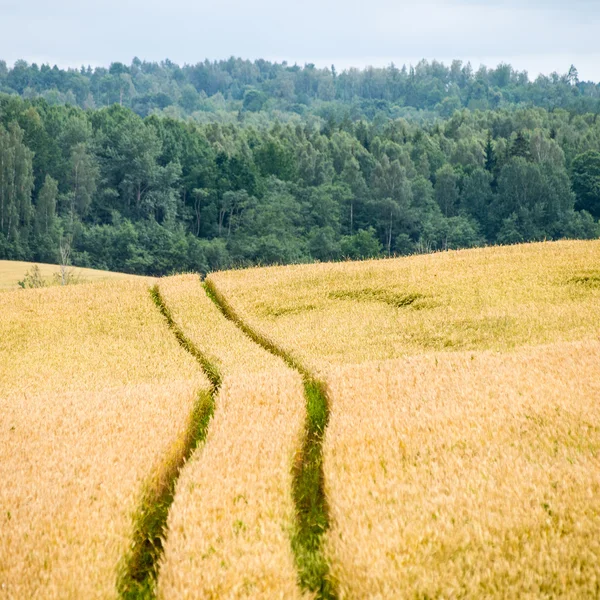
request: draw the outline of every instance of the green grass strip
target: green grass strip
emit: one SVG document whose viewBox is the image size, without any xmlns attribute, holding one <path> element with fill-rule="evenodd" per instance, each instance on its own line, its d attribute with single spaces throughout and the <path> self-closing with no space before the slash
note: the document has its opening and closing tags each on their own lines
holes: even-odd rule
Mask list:
<svg viewBox="0 0 600 600">
<path fill-rule="evenodd" d="M 305 434 L 299 459 L 293 467 L 293 495 L 297 518 L 291 544 L 294 555 L 301 587 L 314 593 L 317 598 L 326 600 L 338 598 L 323 549 L 323 534 L 327 531 L 329 524 L 329 511 L 324 490 L 322 447 L 323 439 L 329 416 L 328 402 L 324 383 L 313 376 L 311 372 L 292 356 L 266 337 L 251 327 L 240 318 L 226 299 L 219 291 L 209 276 L 204 282 L 204 288 L 208 296 L 217 306 L 225 317 L 232 321 L 252 340 L 271 353 L 283 359 L 289 367 L 299 372 L 303 377 L 307 414 L 305 425 Z"/>
<path fill-rule="evenodd" d="M 138 509 L 134 517 L 134 530 L 133 539 L 129 550 L 123 559 L 118 578 L 117 587 L 120 598 L 127 600 L 150 600 L 156 597 L 156 588 L 160 557 L 162 556 L 167 530 L 166 524 L 169 511 L 174 498 L 176 483 L 183 466 L 195 450 L 206 438 L 210 420 L 214 412 L 215 402 L 214 398 L 221 384 L 221 377 L 219 371 L 185 335 L 175 322 L 160 293 L 159 286 L 155 285 L 150 291 L 151 297 L 182 347 L 190 353 L 200 364 L 211 383 L 211 390 L 201 390 L 192 412 L 183 442 L 165 460 L 165 468 L 147 485 Z"/>
<path fill-rule="evenodd" d="M 150 291 L 153 300 L 159 310 L 166 320 L 169 327 L 182 347 L 187 351 L 198 361 L 213 387 L 215 391 L 220 387 L 222 380 L 221 375 L 218 369 L 193 343 L 184 333 L 174 320 L 172 315 L 161 294 L 158 285 L 155 285 Z"/>
</svg>

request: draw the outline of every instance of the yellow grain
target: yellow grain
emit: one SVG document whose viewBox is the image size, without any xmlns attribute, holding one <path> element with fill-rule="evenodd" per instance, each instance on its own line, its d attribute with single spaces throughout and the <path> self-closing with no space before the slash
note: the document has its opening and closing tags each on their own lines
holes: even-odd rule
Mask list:
<svg viewBox="0 0 600 600">
<path fill-rule="evenodd" d="M 459 251 L 387 260 L 253 269 L 212 274 L 211 278 L 243 318 L 274 339 L 315 371 L 322 371 L 326 364 L 345 364 L 441 350 L 457 351 L 475 349 L 509 350 L 518 346 L 596 338 L 600 333 L 600 240 L 559 242 Z M 398 307 L 392 304 L 409 298 L 418 295 L 410 305 Z"/>
<path fill-rule="evenodd" d="M 42 277 L 48 285 L 52 283 L 56 274 L 60 273 L 60 265 L 47 264 L 43 263 L 34 263 L 19 261 L 0 260 L 0 291 L 15 289 L 19 289 L 18 282 L 22 280 L 27 272 L 31 270 L 36 264 L 39 268 Z M 69 270 L 78 281 L 87 282 L 93 282 L 105 280 L 119 280 L 126 279 L 136 280 L 143 279 L 138 276 L 121 273 L 78 267 L 69 267 Z"/>
<path fill-rule="evenodd" d="M 194 455 L 182 472 L 169 516 L 169 536 L 159 579 L 159 598 L 300 598 L 290 543 L 295 509 L 291 497 L 291 469 L 295 449 L 299 448 L 303 417 L 302 384 L 292 371 L 272 372 L 226 379 L 217 400 L 217 407 L 203 451 Z"/>
<path fill-rule="evenodd" d="M 479 249 L 389 260 L 245 270 L 210 275 L 240 317 L 327 381 L 331 412 L 324 448 L 325 485 L 332 519 L 325 545 L 342 597 L 597 597 L 600 581 L 600 454 L 600 240 Z M 132 516 L 146 487 L 161 479 L 167 458 L 180 446 L 197 390 L 209 386 L 194 360 L 180 348 L 150 298 L 144 280 L 3 293 L 0 299 L 0 597 L 114 598 L 118 564 L 131 539 Z M 168 521 L 169 533 L 157 588 L 162 598 L 299 597 L 290 541 L 293 513 L 291 468 L 301 444 L 305 412 L 301 378 L 280 360 L 260 349 L 224 318 L 206 296 L 196 275 L 160 280 L 161 294 L 182 331 L 220 369 L 223 379 L 206 442 L 183 468 Z"/>
<path fill-rule="evenodd" d="M 328 264 L 219 273 L 210 276 L 241 318 L 327 381 L 331 412 L 324 448 L 325 484 L 332 520 L 326 546 L 343 598 L 431 597 L 597 597 L 599 583 L 597 566 L 600 562 L 600 427 L 600 240 L 581 242 L 560 242 L 474 250 L 362 263 Z"/>
<path fill-rule="evenodd" d="M 286 368 L 283 361 L 263 349 L 251 340 L 233 323 L 225 318 L 217 307 L 205 293 L 198 275 L 189 274 L 165 278 L 159 281 L 160 292 L 175 321 L 189 338 L 219 369 L 225 377 L 274 369 L 279 370 Z"/>
<path fill-rule="evenodd" d="M 209 387 L 196 362 L 180 348 L 149 297 L 147 281 L 100 283 L 73 287 L 9 292 L 0 295 L 0 523 L 0 596 L 8 598 L 116 598 L 117 569 L 132 536 L 132 517 L 144 490 L 167 466 L 162 463 L 180 445 L 199 389 Z"/>
<path fill-rule="evenodd" d="M 300 447 L 305 412 L 302 379 L 284 363 L 255 344 L 222 315 L 203 290 L 198 276 L 188 275 L 162 279 L 159 285 L 161 294 L 175 321 L 187 337 L 212 363 L 217 365 L 223 378 L 206 442 L 201 452 L 197 452 L 183 469 L 168 520 L 169 534 L 159 576 L 159 597 L 164 598 L 300 598 L 295 567 L 290 543 L 294 521 L 291 472 L 296 452 Z"/>
<path fill-rule="evenodd" d="M 324 446 L 325 478 L 332 519 L 327 545 L 334 575 L 340 582 L 341 598 L 442 597 L 497 598 L 596 598 L 599 584 L 600 541 L 600 342 L 564 343 L 503 354 L 489 352 L 442 354 L 336 368 L 329 379 L 332 400 L 331 419 Z"/>
</svg>

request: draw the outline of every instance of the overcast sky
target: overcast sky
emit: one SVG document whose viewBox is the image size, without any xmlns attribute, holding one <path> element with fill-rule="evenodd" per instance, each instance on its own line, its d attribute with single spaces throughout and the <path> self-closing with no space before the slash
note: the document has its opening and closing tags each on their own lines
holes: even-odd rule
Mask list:
<svg viewBox="0 0 600 600">
<path fill-rule="evenodd" d="M 508 62 L 520 70 L 526 69 L 533 79 L 538 73 L 567 72 L 572 62 L 579 69 L 580 79 L 600 80 L 600 52 L 597 43 L 600 26 L 600 0 L 530 0 L 526 3 L 515 0 L 457 0 L 415 3 L 402 0 L 309 0 L 283 2 L 279 0 L 167 0 L 51 0 L 0 0 L 0 58 L 12 65 L 19 57 L 31 62 L 56 64 L 60 66 L 107 65 L 114 60 L 129 63 L 134 56 L 147 60 L 170 59 L 180 64 L 238 56 L 251 59 L 262 58 L 301 64 L 313 62 L 320 66 L 335 64 L 338 70 L 352 66 L 416 63 L 420 58 L 437 59 L 448 63 L 454 58 L 494 67 L 500 62 Z"/>
</svg>

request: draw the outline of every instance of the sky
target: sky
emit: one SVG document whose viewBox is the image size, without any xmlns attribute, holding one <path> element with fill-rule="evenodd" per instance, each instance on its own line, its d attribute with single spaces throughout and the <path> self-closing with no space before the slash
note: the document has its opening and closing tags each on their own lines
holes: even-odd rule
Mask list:
<svg viewBox="0 0 600 600">
<path fill-rule="evenodd" d="M 237 56 L 252 59 L 260 58 L 302 64 L 310 62 L 322 67 L 335 64 L 338 71 L 351 67 L 415 64 L 422 58 L 439 60 L 449 64 L 454 58 L 491 67 L 505 61 L 534 78 L 540 73 L 567 72 L 572 63 L 578 68 L 580 79 L 600 81 L 600 51 L 597 40 L 600 29 L 600 0 L 530 0 L 526 3 L 518 0 L 463 0 L 408 2 L 404 0 L 287 0 L 212 0 L 94 0 L 0 0 L 0 59 L 11 65 L 18 59 L 67 67 L 107 66 L 114 61 L 128 63 L 136 56 L 143 60 L 158 61 L 168 58 L 179 64 Z"/>
</svg>

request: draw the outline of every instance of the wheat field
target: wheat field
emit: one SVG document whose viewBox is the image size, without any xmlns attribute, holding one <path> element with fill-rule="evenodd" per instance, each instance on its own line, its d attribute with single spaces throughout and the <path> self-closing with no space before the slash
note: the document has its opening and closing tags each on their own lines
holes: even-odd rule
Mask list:
<svg viewBox="0 0 600 600">
<path fill-rule="evenodd" d="M 215 401 L 215 412 L 204 447 L 186 465 L 179 480 L 168 523 L 169 535 L 159 577 L 159 597 L 164 598 L 232 598 L 255 597 L 288 598 L 300 597 L 290 540 L 294 524 L 291 469 L 302 434 L 304 410 L 303 388 L 300 377 L 279 359 L 257 346 L 232 323 L 225 319 L 205 293 L 196 274 L 162 279 L 158 288 L 175 321 L 190 341 L 217 367 L 222 383 Z"/>
<path fill-rule="evenodd" d="M 330 511 L 330 528 L 326 535 L 327 554 L 340 598 L 552 597 L 598 597 L 600 553 L 599 418 L 600 380 L 600 241 L 543 244 L 453 252 L 391 260 L 217 273 L 209 277 L 241 318 L 327 383 L 330 416 L 323 449 L 325 490 Z"/>
<path fill-rule="evenodd" d="M 31 272 L 32 268 L 37 265 L 41 276 L 47 285 L 53 284 L 55 278 L 60 272 L 60 265 L 47 264 L 43 263 L 34 263 L 19 261 L 0 260 L 0 291 L 4 291 L 19 288 L 18 282 L 24 279 L 27 272 Z M 101 270 L 77 267 L 68 267 L 76 281 L 89 283 L 103 280 L 142 279 L 138 276 Z"/>
<path fill-rule="evenodd" d="M 232 303 L 240 316 L 274 339 L 313 370 L 322 371 L 329 365 L 388 359 L 419 353 L 446 350 L 510 350 L 519 346 L 597 338 L 600 333 L 600 240 L 544 243 L 447 252 L 396 259 L 241 270 L 214 274 L 209 277 Z"/>
<path fill-rule="evenodd" d="M 302 386 L 295 373 L 264 373 L 225 379 L 216 401 L 217 405 L 205 446 L 187 463 L 178 482 L 175 499 L 169 517 L 169 534 L 160 573 L 158 590 L 160 598 L 300 598 L 300 593 L 290 543 L 293 526 L 293 514 L 291 470 L 295 449 L 299 446 L 303 412 Z"/>
<path fill-rule="evenodd" d="M 507 355 L 494 352 L 437 354 L 336 368 L 329 379 L 332 410 L 324 451 L 325 477 L 333 522 L 326 544 L 334 576 L 338 579 L 341 598 L 456 598 L 597 598 L 600 577 L 600 340 L 521 349 Z"/>
<path fill-rule="evenodd" d="M 0 499 L 0 596 L 8 598 L 115 598 L 119 564 L 131 542 L 134 514 L 145 491 L 156 487 L 179 451 L 198 392 L 209 386 L 194 360 L 181 349 L 156 310 L 148 293 L 147 281 L 103 283 L 62 288 L 8 292 L 0 295 Z"/>
<path fill-rule="evenodd" d="M 600 240 L 581 242 L 557 242 L 451 252 L 386 260 L 249 269 L 209 274 L 204 284 L 197 275 L 96 283 L 70 287 L 11 291 L 0 294 L 0 526 L 0 597 L 13 598 L 459 598 L 598 598 L 600 581 Z M 156 490 L 174 490 L 150 570 L 156 578 L 138 590 L 122 586 L 123 573 L 135 544 L 139 515 L 161 501 Z M 199 396 L 212 404 L 195 445 L 189 445 Z"/>
</svg>

